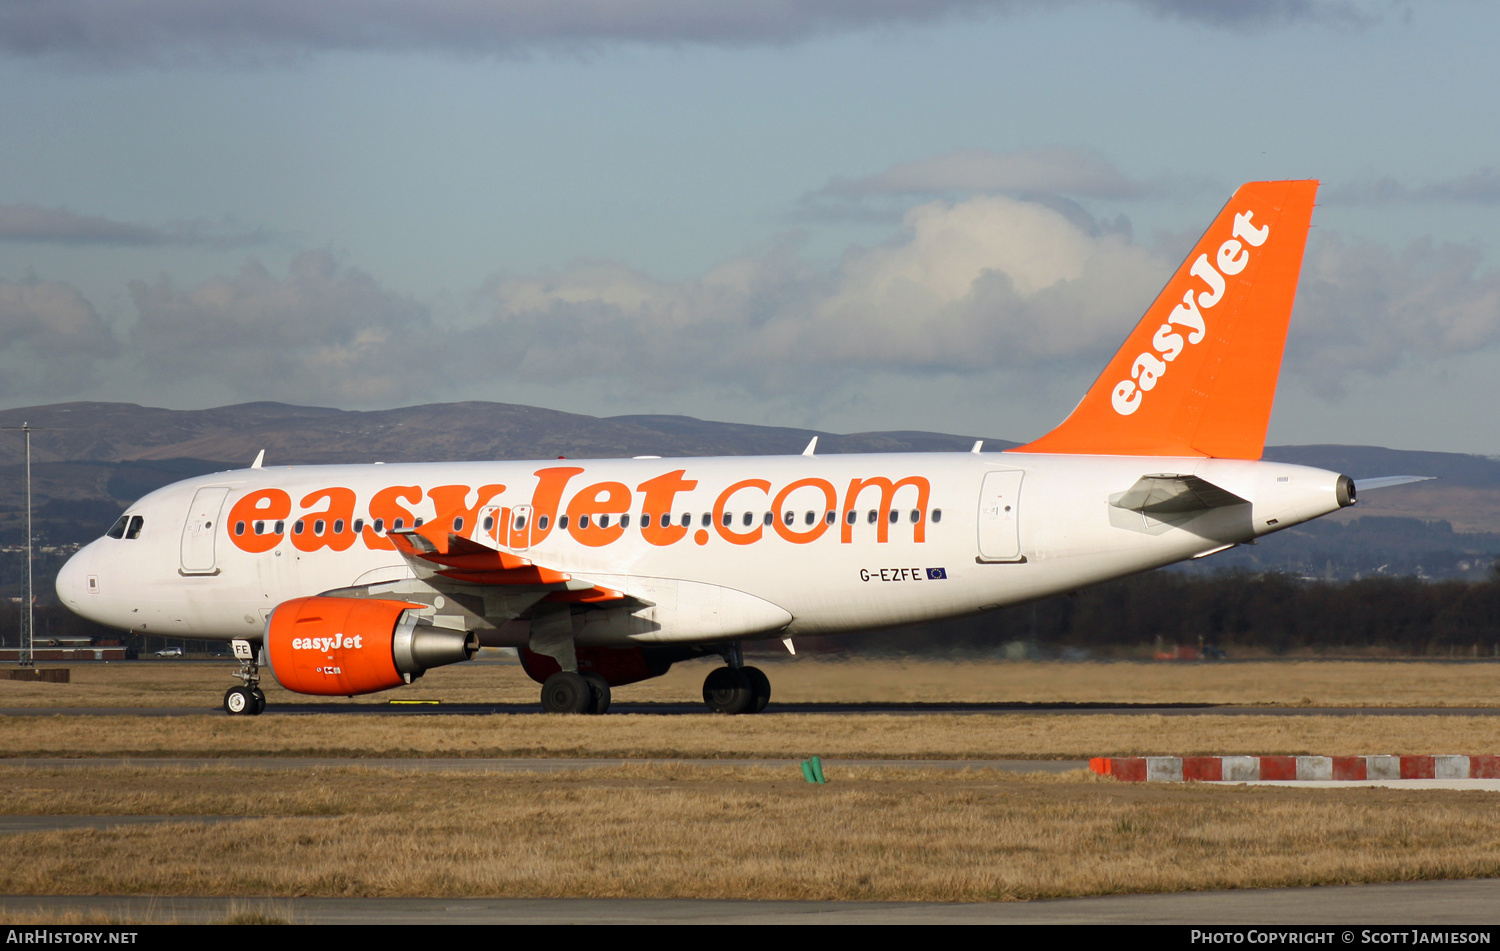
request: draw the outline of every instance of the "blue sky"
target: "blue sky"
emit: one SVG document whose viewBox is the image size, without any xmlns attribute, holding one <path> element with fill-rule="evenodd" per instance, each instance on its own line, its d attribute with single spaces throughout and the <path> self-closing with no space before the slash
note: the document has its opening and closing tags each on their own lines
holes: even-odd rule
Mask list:
<svg viewBox="0 0 1500 951">
<path fill-rule="evenodd" d="M 1500 392 L 1500 278 L 1492 233 L 1500 203 L 1495 100 L 1500 9 L 1482 3 L 1140 2 L 767 3 L 660 0 L 542 4 L 352 0 L 313 6 L 238 0 L 207 9 L 179 0 L 0 2 L 0 403 L 11 406 L 71 400 L 120 400 L 188 408 L 259 399 L 360 408 L 471 398 L 526 403 L 591 414 L 666 413 L 837 430 L 926 429 L 1033 438 L 1064 417 L 1232 188 L 1247 179 L 1311 177 L 1324 181 L 1270 436 L 1275 443 L 1339 442 L 1500 454 L 1500 428 L 1488 418 Z"/>
</svg>

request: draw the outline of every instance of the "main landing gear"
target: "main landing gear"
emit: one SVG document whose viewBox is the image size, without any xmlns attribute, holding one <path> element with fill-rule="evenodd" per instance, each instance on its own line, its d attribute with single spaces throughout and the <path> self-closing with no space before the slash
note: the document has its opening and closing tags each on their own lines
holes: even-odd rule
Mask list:
<svg viewBox="0 0 1500 951">
<path fill-rule="evenodd" d="M 740 645 L 736 643 L 720 650 L 727 664 L 710 672 L 703 685 L 703 699 L 712 712 L 728 714 L 758 713 L 765 709 L 771 696 L 771 687 L 768 677 L 758 668 L 744 665 Z"/>
<path fill-rule="evenodd" d="M 560 671 L 551 675 L 543 685 L 541 694 L 543 706 L 548 712 L 600 714 L 607 713 L 611 700 L 611 691 L 607 680 L 601 675 L 592 671 L 584 672 Z"/>
<path fill-rule="evenodd" d="M 224 696 L 223 708 L 227 714 L 234 716 L 256 716 L 264 711 L 266 703 L 265 696 L 259 686 L 260 676 L 254 648 L 250 641 L 234 640 L 232 644 L 236 658 L 240 660 L 240 669 L 237 675 L 242 680 L 242 686 L 230 688 Z"/>
</svg>

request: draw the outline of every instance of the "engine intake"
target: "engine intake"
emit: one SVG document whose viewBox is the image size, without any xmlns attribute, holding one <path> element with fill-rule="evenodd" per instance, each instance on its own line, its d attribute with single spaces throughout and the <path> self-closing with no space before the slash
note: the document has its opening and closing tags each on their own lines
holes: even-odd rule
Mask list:
<svg viewBox="0 0 1500 951">
<path fill-rule="evenodd" d="M 266 629 L 266 652 L 269 665 L 279 684 L 298 693 L 328 696 L 353 696 L 388 689 L 418 679 L 426 670 L 470 659 L 479 646 L 475 633 L 434 627 L 414 612 L 423 605 L 394 601 L 316 596 L 285 601 L 272 612 Z"/>
</svg>

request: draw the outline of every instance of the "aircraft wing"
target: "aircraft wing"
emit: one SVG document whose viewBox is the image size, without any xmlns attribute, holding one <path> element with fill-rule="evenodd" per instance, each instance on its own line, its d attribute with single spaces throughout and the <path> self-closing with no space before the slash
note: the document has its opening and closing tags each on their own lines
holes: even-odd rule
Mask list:
<svg viewBox="0 0 1500 951">
<path fill-rule="evenodd" d="M 1180 515 L 1233 505 L 1248 504 L 1248 500 L 1242 498 L 1197 476 L 1163 473 L 1142 476 L 1133 486 L 1112 503 L 1116 507 L 1139 512 L 1152 516 Z"/>
<path fill-rule="evenodd" d="M 444 580 L 467 587 L 548 588 L 541 600 L 556 602 L 584 602 L 589 603 L 624 600 L 625 595 L 613 589 L 574 579 L 567 573 L 536 565 L 529 559 L 511 552 L 489 547 L 450 532 L 437 543 L 416 529 L 391 530 L 387 536 L 420 579 L 441 588 Z"/>
</svg>

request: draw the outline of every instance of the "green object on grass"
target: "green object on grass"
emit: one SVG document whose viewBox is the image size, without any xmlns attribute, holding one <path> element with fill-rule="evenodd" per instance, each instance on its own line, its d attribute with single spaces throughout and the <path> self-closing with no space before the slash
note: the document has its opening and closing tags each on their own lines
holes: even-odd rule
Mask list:
<svg viewBox="0 0 1500 951">
<path fill-rule="evenodd" d="M 816 784 L 817 781 L 814 777 L 810 761 L 802 761 L 800 765 L 805 780 L 810 784 Z"/>
<path fill-rule="evenodd" d="M 827 781 L 823 772 L 821 760 L 819 756 L 813 756 L 810 761 L 813 773 L 816 779 L 819 784 L 826 784 Z"/>
<path fill-rule="evenodd" d="M 814 756 L 809 760 L 800 763 L 804 779 L 811 784 L 826 784 L 827 780 L 824 776 L 820 757 Z"/>
</svg>

